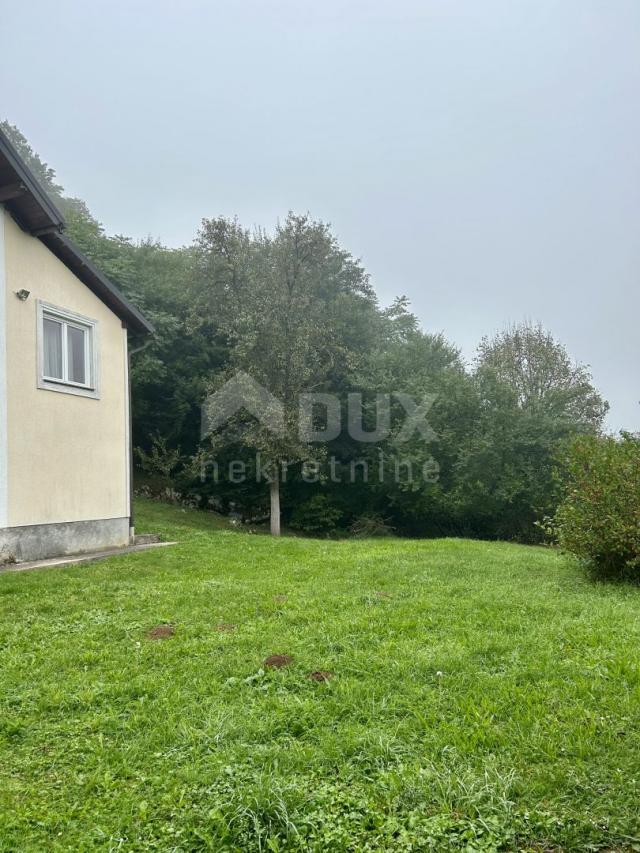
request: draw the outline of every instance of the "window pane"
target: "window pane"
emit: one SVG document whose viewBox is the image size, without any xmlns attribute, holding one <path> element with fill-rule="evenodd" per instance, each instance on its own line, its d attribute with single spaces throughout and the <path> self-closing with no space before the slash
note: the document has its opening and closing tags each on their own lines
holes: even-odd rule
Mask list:
<svg viewBox="0 0 640 853">
<path fill-rule="evenodd" d="M 68 377 L 69 381 L 85 384 L 87 384 L 85 359 L 85 339 L 86 331 L 72 326 L 67 326 L 68 366 Z"/>
<path fill-rule="evenodd" d="M 62 355 L 62 325 L 58 322 L 44 317 L 43 325 L 44 337 L 44 374 L 49 377 L 59 379 L 63 379 Z"/>
</svg>

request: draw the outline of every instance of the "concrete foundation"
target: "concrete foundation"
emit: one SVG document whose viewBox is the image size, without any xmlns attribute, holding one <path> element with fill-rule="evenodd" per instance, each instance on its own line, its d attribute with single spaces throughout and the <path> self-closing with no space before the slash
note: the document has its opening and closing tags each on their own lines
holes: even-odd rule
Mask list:
<svg viewBox="0 0 640 853">
<path fill-rule="evenodd" d="M 130 542 L 129 529 L 129 517 L 120 518 L 21 526 L 0 529 L 0 561 L 35 561 L 54 557 L 98 551 L 113 548 L 128 546 Z"/>
</svg>

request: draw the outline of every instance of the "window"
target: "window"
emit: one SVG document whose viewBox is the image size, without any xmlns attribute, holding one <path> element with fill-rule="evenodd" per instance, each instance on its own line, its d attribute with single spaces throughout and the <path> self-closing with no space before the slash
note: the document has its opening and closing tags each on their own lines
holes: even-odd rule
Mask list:
<svg viewBox="0 0 640 853">
<path fill-rule="evenodd" d="M 87 396 L 97 396 L 97 364 L 96 353 L 97 347 L 96 322 L 64 310 L 38 302 L 39 325 L 39 377 L 38 386 L 42 388 L 80 394 Z"/>
</svg>

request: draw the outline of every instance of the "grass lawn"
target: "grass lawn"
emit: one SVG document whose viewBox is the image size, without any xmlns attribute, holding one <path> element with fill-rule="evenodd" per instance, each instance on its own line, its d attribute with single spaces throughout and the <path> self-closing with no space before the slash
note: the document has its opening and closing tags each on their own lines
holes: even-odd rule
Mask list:
<svg viewBox="0 0 640 853">
<path fill-rule="evenodd" d="M 639 711 L 640 589 L 591 584 L 576 566 L 548 549 L 467 541 L 318 541 L 238 533 L 213 516 L 141 501 L 137 528 L 180 540 L 178 545 L 77 567 L 0 575 L 0 851 L 399 850 L 638 850 L 640 787 Z M 293 656 L 290 665 L 266 670 L 262 661 L 273 654 Z M 152 640 L 149 631 L 164 622 L 175 626 L 174 636 Z M 328 682 L 309 678 L 317 670 L 334 673 Z"/>
</svg>

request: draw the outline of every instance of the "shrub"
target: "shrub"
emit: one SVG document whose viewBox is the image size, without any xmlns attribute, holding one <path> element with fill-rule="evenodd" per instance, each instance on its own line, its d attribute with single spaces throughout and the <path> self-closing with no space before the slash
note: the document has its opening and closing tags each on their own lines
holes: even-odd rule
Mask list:
<svg viewBox="0 0 640 853">
<path fill-rule="evenodd" d="M 581 436 L 572 443 L 565 461 L 564 496 L 553 521 L 553 529 L 561 547 L 584 561 L 597 574 L 602 576 L 640 579 L 640 437 L 623 433 L 620 438 Z"/>
<path fill-rule="evenodd" d="M 314 534 L 334 531 L 342 515 L 342 511 L 330 502 L 328 497 L 318 493 L 305 502 L 296 507 L 291 518 L 290 527 Z"/>
<path fill-rule="evenodd" d="M 350 528 L 350 534 L 355 538 L 366 538 L 391 536 L 393 533 L 393 528 L 381 516 L 373 514 L 367 514 L 359 517 L 354 521 Z"/>
<path fill-rule="evenodd" d="M 169 482 L 173 472 L 182 464 L 183 460 L 181 455 L 180 448 L 173 448 L 169 447 L 167 439 L 159 434 L 151 437 L 152 445 L 151 452 L 147 453 L 143 448 L 136 447 L 135 452 L 139 458 L 142 469 L 151 474 L 161 475 Z"/>
</svg>

